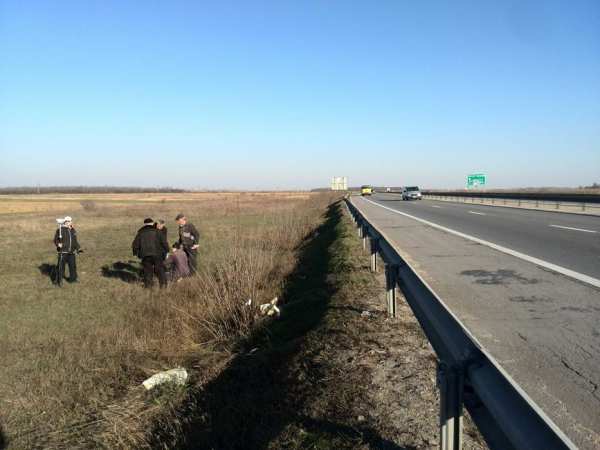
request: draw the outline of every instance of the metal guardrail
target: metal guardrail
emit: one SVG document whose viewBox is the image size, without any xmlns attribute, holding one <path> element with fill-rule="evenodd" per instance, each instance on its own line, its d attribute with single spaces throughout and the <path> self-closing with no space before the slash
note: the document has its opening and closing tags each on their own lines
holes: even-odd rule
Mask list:
<svg viewBox="0 0 600 450">
<path fill-rule="evenodd" d="M 535 193 L 505 192 L 449 191 L 442 191 L 424 190 L 422 193 L 423 198 L 466 203 L 481 204 L 486 204 L 498 206 L 516 206 L 521 207 L 526 206 L 532 208 L 540 208 L 561 210 L 561 208 L 569 208 L 583 212 L 590 211 L 596 213 L 600 212 L 600 195 L 590 194 Z M 395 194 L 401 194 L 401 191 L 393 190 L 391 191 L 377 191 Z"/>
<path fill-rule="evenodd" d="M 509 199 L 537 201 L 558 202 L 600 204 L 600 195 L 596 194 L 582 193 L 563 193 L 541 192 L 513 192 L 507 191 L 503 192 L 477 191 L 479 190 L 463 191 L 451 191 L 429 190 L 423 190 L 422 193 L 429 195 L 461 197 L 487 198 L 504 199 Z"/>
<path fill-rule="evenodd" d="M 444 191 L 422 190 L 423 198 L 466 203 L 481 204 L 487 204 L 499 206 L 513 206 L 535 208 L 552 209 L 561 210 L 561 208 L 569 208 L 583 212 L 590 211 L 596 213 L 600 212 L 600 195 L 592 194 L 543 193 L 509 192 Z M 387 193 L 401 194 L 401 191 L 391 191 Z"/>
<path fill-rule="evenodd" d="M 460 450 L 462 446 L 462 407 L 466 407 L 491 450 L 538 450 L 573 449 L 577 448 L 485 350 L 407 262 L 400 255 L 381 232 L 365 218 L 347 198 L 345 202 L 357 229 L 358 235 L 363 241 L 363 249 L 370 249 L 372 271 L 377 271 L 377 255 L 385 262 L 387 310 L 390 317 L 396 317 L 396 289 L 400 288 L 438 357 L 438 386 L 440 390 L 440 450 Z"/>
<path fill-rule="evenodd" d="M 595 203 L 587 201 L 571 202 L 560 200 L 527 199 L 502 197 L 489 197 L 482 195 L 473 196 L 469 195 L 443 195 L 424 193 L 422 198 L 426 198 L 438 200 L 477 204 L 485 204 L 501 206 L 516 206 L 521 207 L 526 206 L 532 208 L 542 208 L 559 210 L 566 207 L 583 212 L 590 211 L 600 211 L 600 203 Z"/>
</svg>

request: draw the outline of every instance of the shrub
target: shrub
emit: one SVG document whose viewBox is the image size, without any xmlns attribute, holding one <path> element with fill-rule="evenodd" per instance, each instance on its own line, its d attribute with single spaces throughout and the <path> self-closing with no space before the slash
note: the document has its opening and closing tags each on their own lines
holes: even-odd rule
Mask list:
<svg viewBox="0 0 600 450">
<path fill-rule="evenodd" d="M 90 212 L 91 211 L 95 211 L 96 209 L 96 203 L 92 200 L 82 200 L 80 203 L 80 204 L 84 211 Z"/>
</svg>

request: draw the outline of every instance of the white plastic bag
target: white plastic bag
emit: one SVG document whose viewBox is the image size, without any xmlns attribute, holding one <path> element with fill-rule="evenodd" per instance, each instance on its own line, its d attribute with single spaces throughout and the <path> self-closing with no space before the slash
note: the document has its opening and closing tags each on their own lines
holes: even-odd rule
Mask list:
<svg viewBox="0 0 600 450">
<path fill-rule="evenodd" d="M 166 383 L 174 383 L 178 385 L 185 385 L 188 378 L 188 374 L 185 368 L 180 367 L 157 373 L 146 380 L 141 384 L 148 390 L 152 389 L 157 386 Z"/>
</svg>

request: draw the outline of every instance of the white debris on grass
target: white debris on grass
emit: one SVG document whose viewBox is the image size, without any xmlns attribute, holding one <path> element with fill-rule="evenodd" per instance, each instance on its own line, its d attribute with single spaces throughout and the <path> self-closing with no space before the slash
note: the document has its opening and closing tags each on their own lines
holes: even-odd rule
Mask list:
<svg viewBox="0 0 600 450">
<path fill-rule="evenodd" d="M 185 385 L 188 378 L 188 374 L 185 368 L 180 367 L 161 372 L 158 373 L 145 380 L 142 384 L 148 390 L 165 383 L 173 383 L 179 385 Z"/>
<path fill-rule="evenodd" d="M 361 316 L 365 317 L 369 317 L 373 314 L 370 311 L 366 310 L 364 311 L 362 311 Z"/>
<path fill-rule="evenodd" d="M 278 301 L 278 297 L 275 297 L 271 302 L 263 304 L 261 304 L 259 308 L 261 313 L 265 315 L 270 316 L 274 315 L 279 316 L 280 314 L 280 310 L 277 306 Z"/>
</svg>

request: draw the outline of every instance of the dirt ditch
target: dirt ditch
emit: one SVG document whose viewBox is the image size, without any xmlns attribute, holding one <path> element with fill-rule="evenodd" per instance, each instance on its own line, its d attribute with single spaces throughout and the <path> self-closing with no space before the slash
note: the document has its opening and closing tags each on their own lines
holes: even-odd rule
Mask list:
<svg viewBox="0 0 600 450">
<path fill-rule="evenodd" d="M 197 402 L 203 412 L 188 426 L 186 448 L 351 449 L 438 449 L 438 396 L 435 379 L 436 360 L 432 350 L 407 304 L 400 297 L 397 318 L 387 319 L 384 307 L 384 276 L 369 273 L 367 256 L 363 252 L 349 221 L 337 208 L 304 252 L 299 269 L 290 278 L 282 318 L 274 322 L 267 334 L 250 342 L 221 374 L 203 390 Z M 485 449 L 485 445 L 467 417 L 464 436 L 464 449 Z"/>
</svg>

